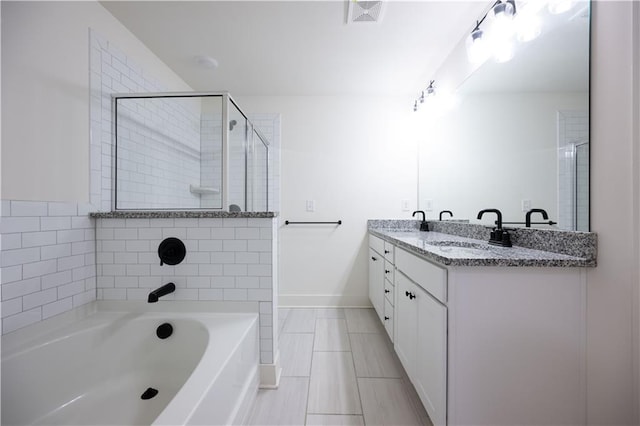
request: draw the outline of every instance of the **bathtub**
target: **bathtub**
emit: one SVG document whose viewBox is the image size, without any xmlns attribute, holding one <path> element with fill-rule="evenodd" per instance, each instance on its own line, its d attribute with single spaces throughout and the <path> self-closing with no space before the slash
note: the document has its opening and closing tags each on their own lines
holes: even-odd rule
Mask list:
<svg viewBox="0 0 640 426">
<path fill-rule="evenodd" d="M 63 321 L 63 325 L 47 325 L 34 332 L 25 332 L 23 336 L 8 335 L 3 337 L 2 358 L 2 425 L 198 425 L 237 424 L 242 422 L 244 414 L 257 393 L 259 354 L 257 313 L 132 312 L 96 309 L 81 320 Z M 172 324 L 173 334 L 161 340 L 156 334 L 157 327 L 164 323 Z M 140 397 L 149 387 L 158 390 L 156 397 L 144 400 Z"/>
</svg>

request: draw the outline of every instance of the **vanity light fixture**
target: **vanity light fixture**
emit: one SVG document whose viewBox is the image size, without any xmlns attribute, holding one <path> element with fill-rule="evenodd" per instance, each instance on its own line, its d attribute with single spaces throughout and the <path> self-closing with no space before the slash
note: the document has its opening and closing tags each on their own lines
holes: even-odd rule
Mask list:
<svg viewBox="0 0 640 426">
<path fill-rule="evenodd" d="M 435 88 L 433 85 L 435 82 L 435 80 L 431 80 L 426 90 L 427 92 L 427 96 L 435 96 Z"/>
<path fill-rule="evenodd" d="M 513 52 L 514 18 L 516 14 L 516 5 L 515 0 L 497 0 L 486 14 L 478 21 L 467 39 L 466 44 L 468 58 L 471 63 L 479 64 L 485 61 L 491 53 L 498 62 L 503 62 L 509 60 L 513 56 Z M 485 23 L 485 29 L 480 28 Z"/>
<path fill-rule="evenodd" d="M 424 90 L 421 93 L 418 99 L 415 100 L 413 110 L 415 112 L 419 111 L 418 110 L 418 103 L 423 104 L 427 98 L 434 96 L 435 96 L 435 88 L 434 86 L 435 80 L 431 80 L 428 87 Z"/>
<path fill-rule="evenodd" d="M 538 37 L 542 31 L 542 21 L 538 15 L 545 6 L 553 13 L 560 13 L 571 9 L 577 0 L 520 0 L 520 6 L 516 8 L 516 0 L 497 0 L 487 12 L 476 24 L 466 40 L 466 46 L 468 58 L 471 63 L 480 64 L 491 55 L 498 62 L 504 62 L 510 60 L 514 55 L 516 40 L 520 42 L 528 42 Z"/>
</svg>

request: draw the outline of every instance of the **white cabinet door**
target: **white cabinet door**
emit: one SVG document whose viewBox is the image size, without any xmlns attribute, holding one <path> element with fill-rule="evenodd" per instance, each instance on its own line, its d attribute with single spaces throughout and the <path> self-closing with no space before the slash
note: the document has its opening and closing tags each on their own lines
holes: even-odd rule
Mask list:
<svg viewBox="0 0 640 426">
<path fill-rule="evenodd" d="M 384 258 L 370 247 L 369 252 L 369 298 L 373 306 L 381 320 L 383 319 L 384 311 Z"/>
<path fill-rule="evenodd" d="M 402 274 L 398 273 L 396 276 L 396 283 L 395 288 L 396 292 L 394 313 L 395 315 L 395 325 L 394 346 L 397 354 L 409 377 L 413 380 L 417 351 L 417 343 L 418 305 L 415 299 L 410 299 L 409 294 L 415 294 L 416 286 Z"/>
<path fill-rule="evenodd" d="M 446 425 L 447 336 L 447 308 L 422 289 L 415 288 L 416 297 L 412 302 L 417 305 L 417 351 L 414 385 L 434 425 Z"/>
</svg>

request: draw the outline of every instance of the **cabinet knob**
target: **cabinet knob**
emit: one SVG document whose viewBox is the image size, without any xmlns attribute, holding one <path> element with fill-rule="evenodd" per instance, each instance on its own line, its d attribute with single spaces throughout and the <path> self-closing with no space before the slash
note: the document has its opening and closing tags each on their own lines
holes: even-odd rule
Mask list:
<svg viewBox="0 0 640 426">
<path fill-rule="evenodd" d="M 405 296 L 409 297 L 410 293 L 409 291 L 405 291 Z"/>
<path fill-rule="evenodd" d="M 391 291 L 387 289 L 386 289 L 384 290 L 385 294 L 387 294 Z"/>
<path fill-rule="evenodd" d="M 391 272 L 390 270 L 386 270 L 385 268 L 385 274 L 387 274 Z"/>
<path fill-rule="evenodd" d="M 388 316 L 385 316 L 384 319 L 386 321 L 390 319 Z"/>
<path fill-rule="evenodd" d="M 385 255 L 386 254 L 389 254 L 391 252 L 388 250 L 384 250 Z"/>
<path fill-rule="evenodd" d="M 376 261 L 377 261 L 377 258 L 376 258 L 372 256 L 371 259 L 371 260 Z"/>
<path fill-rule="evenodd" d="M 412 299 L 416 298 L 415 294 L 411 293 L 409 293 L 409 298 Z"/>
</svg>

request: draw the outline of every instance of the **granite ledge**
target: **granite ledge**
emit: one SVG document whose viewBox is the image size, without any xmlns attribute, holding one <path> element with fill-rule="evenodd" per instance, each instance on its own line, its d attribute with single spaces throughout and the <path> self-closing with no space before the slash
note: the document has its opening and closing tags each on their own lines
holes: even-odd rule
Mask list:
<svg viewBox="0 0 640 426">
<path fill-rule="evenodd" d="M 90 217 L 100 219 L 148 219 L 171 218 L 273 218 L 278 216 L 277 212 L 233 212 L 204 210 L 200 211 L 195 210 L 193 211 L 182 210 L 170 211 L 155 210 L 143 211 L 132 211 L 121 210 L 123 211 L 97 212 L 90 213 Z"/>
</svg>

